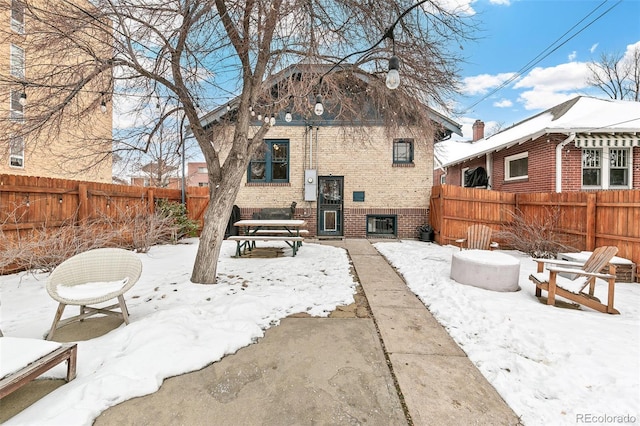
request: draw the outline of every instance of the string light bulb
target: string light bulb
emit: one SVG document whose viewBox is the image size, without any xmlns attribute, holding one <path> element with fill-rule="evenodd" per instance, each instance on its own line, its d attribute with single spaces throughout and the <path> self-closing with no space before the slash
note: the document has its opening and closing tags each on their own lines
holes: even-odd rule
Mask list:
<svg viewBox="0 0 640 426">
<path fill-rule="evenodd" d="M 20 94 L 19 103 L 20 105 L 25 106 L 27 102 L 27 96 L 25 92 L 24 91 Z"/>
<path fill-rule="evenodd" d="M 316 98 L 316 102 L 314 110 L 315 115 L 320 116 L 323 114 L 324 110 L 324 108 L 322 102 L 322 97 L 321 95 L 317 95 Z"/>
<path fill-rule="evenodd" d="M 389 68 L 386 79 L 386 85 L 388 89 L 393 90 L 398 88 L 400 84 L 400 77 L 398 69 L 399 67 L 399 60 L 397 56 L 393 55 L 389 60 Z"/>
<path fill-rule="evenodd" d="M 272 126 L 274 126 L 276 123 L 276 119 L 274 114 L 272 114 L 269 120 L 269 124 Z"/>
<path fill-rule="evenodd" d="M 285 115 L 285 121 L 289 123 L 290 122 L 292 121 L 292 115 L 290 111 L 287 111 Z"/>
</svg>

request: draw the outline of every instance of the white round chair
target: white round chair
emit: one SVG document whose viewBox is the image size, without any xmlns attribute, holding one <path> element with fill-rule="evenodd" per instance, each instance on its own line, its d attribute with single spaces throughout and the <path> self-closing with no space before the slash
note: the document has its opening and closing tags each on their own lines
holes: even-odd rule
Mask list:
<svg viewBox="0 0 640 426">
<path fill-rule="evenodd" d="M 46 339 L 50 341 L 56 329 L 73 322 L 83 320 L 88 317 L 98 314 L 110 315 L 123 318 L 125 325 L 129 323 L 128 311 L 124 299 L 123 294 L 136 284 L 142 272 L 142 263 L 135 253 L 127 250 L 116 248 L 100 248 L 83 252 L 68 259 L 55 268 L 48 280 L 46 287 L 49 294 L 59 305 L 52 325 Z M 75 305 L 80 306 L 80 314 L 60 321 L 66 305 Z M 99 304 L 116 298 L 118 303 L 104 307 L 89 306 Z M 120 311 L 114 310 L 119 307 Z"/>
</svg>

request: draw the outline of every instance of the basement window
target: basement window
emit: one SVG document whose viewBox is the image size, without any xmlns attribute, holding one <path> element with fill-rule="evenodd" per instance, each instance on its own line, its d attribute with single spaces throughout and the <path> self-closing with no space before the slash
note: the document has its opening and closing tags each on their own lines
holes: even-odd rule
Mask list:
<svg viewBox="0 0 640 426">
<path fill-rule="evenodd" d="M 377 215 L 367 215 L 367 236 L 382 236 L 391 237 L 397 235 L 397 216 L 393 215 L 389 216 Z"/>
</svg>

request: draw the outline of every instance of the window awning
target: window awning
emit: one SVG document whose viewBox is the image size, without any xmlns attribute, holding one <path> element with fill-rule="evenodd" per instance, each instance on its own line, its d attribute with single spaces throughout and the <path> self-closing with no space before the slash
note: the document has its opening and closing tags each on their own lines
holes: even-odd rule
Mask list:
<svg viewBox="0 0 640 426">
<path fill-rule="evenodd" d="M 585 148 L 616 147 L 640 147 L 640 135 L 627 133 L 625 134 L 577 134 L 574 141 L 576 147 Z"/>
</svg>

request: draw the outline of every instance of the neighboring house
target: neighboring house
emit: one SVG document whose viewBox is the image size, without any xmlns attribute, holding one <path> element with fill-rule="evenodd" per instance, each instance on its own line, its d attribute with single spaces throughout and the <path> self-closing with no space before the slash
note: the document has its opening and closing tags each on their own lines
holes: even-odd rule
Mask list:
<svg viewBox="0 0 640 426">
<path fill-rule="evenodd" d="M 208 172 L 206 162 L 188 162 L 187 165 L 187 186 L 208 186 Z"/>
<path fill-rule="evenodd" d="M 45 127 L 38 136 L 23 132 L 29 122 L 32 111 L 46 109 L 48 88 L 39 88 L 37 82 L 37 70 L 53 58 L 72 58 L 80 63 L 83 54 L 56 55 L 55 51 L 32 51 L 27 44 L 30 34 L 39 31 L 36 23 L 31 21 L 23 3 L 18 0 L 2 0 L 0 19 L 0 79 L 3 88 L 0 92 L 0 173 L 102 182 L 112 182 L 112 157 L 107 153 L 111 151 L 112 127 L 112 113 L 109 105 L 103 112 L 97 107 L 94 116 L 84 118 L 81 123 L 73 119 L 65 120 L 51 127 L 54 137 Z M 71 105 L 81 105 L 96 96 L 96 89 L 89 84 L 86 93 L 81 93 Z M 55 3 L 70 3 L 62 0 L 42 0 L 42 5 L 55 8 Z M 74 0 L 70 2 L 86 8 L 93 7 L 88 0 Z M 98 146 L 101 156 L 93 155 L 96 151 L 89 151 L 88 146 Z M 96 43 L 95 50 L 105 49 L 106 43 Z M 99 157 L 101 161 L 96 167 L 91 167 Z"/>
<path fill-rule="evenodd" d="M 432 184 L 433 148 L 435 140 L 448 137 L 453 133 L 461 134 L 460 125 L 426 107 L 432 120 L 433 130 L 424 132 L 401 127 L 396 134 L 390 135 L 380 122 L 372 121 L 362 126 L 355 126 L 331 120 L 326 113 L 320 117 L 313 116 L 308 119 L 294 116 L 291 122 L 285 121 L 283 111 L 276 119 L 276 123 L 265 136 L 265 151 L 251 161 L 235 203 L 240 207 L 244 219 L 263 208 L 287 208 L 296 202 L 294 218 L 305 219 L 311 235 L 322 237 L 371 237 L 394 236 L 402 238 L 414 238 L 418 235 L 416 227 L 428 222 L 428 207 Z M 203 117 L 204 124 L 215 122 L 223 117 L 227 110 L 225 105 Z M 225 136 L 212 135 L 213 142 Z M 255 126 L 261 125 L 256 119 Z"/>
<path fill-rule="evenodd" d="M 171 189 L 181 189 L 181 178 L 177 177 L 170 177 L 163 180 L 161 184 L 156 181 L 148 176 L 132 176 L 130 179 L 130 186 L 157 187 Z"/>
<path fill-rule="evenodd" d="M 164 160 L 160 159 L 156 161 L 148 163 L 140 168 L 140 172 L 136 175 L 131 177 L 131 185 L 136 186 L 149 186 L 173 189 L 180 189 L 182 184 L 182 180 L 180 176 L 178 167 L 167 164 Z"/>
<path fill-rule="evenodd" d="M 616 189 L 640 189 L 640 102 L 600 99 L 584 96 L 578 96 L 486 138 L 483 134 L 483 123 L 478 119 L 474 125 L 474 140 L 470 142 L 443 142 L 436 145 L 436 166 L 434 170 L 434 182 L 462 186 L 477 186 L 505 192 L 559 192 Z"/>
</svg>

